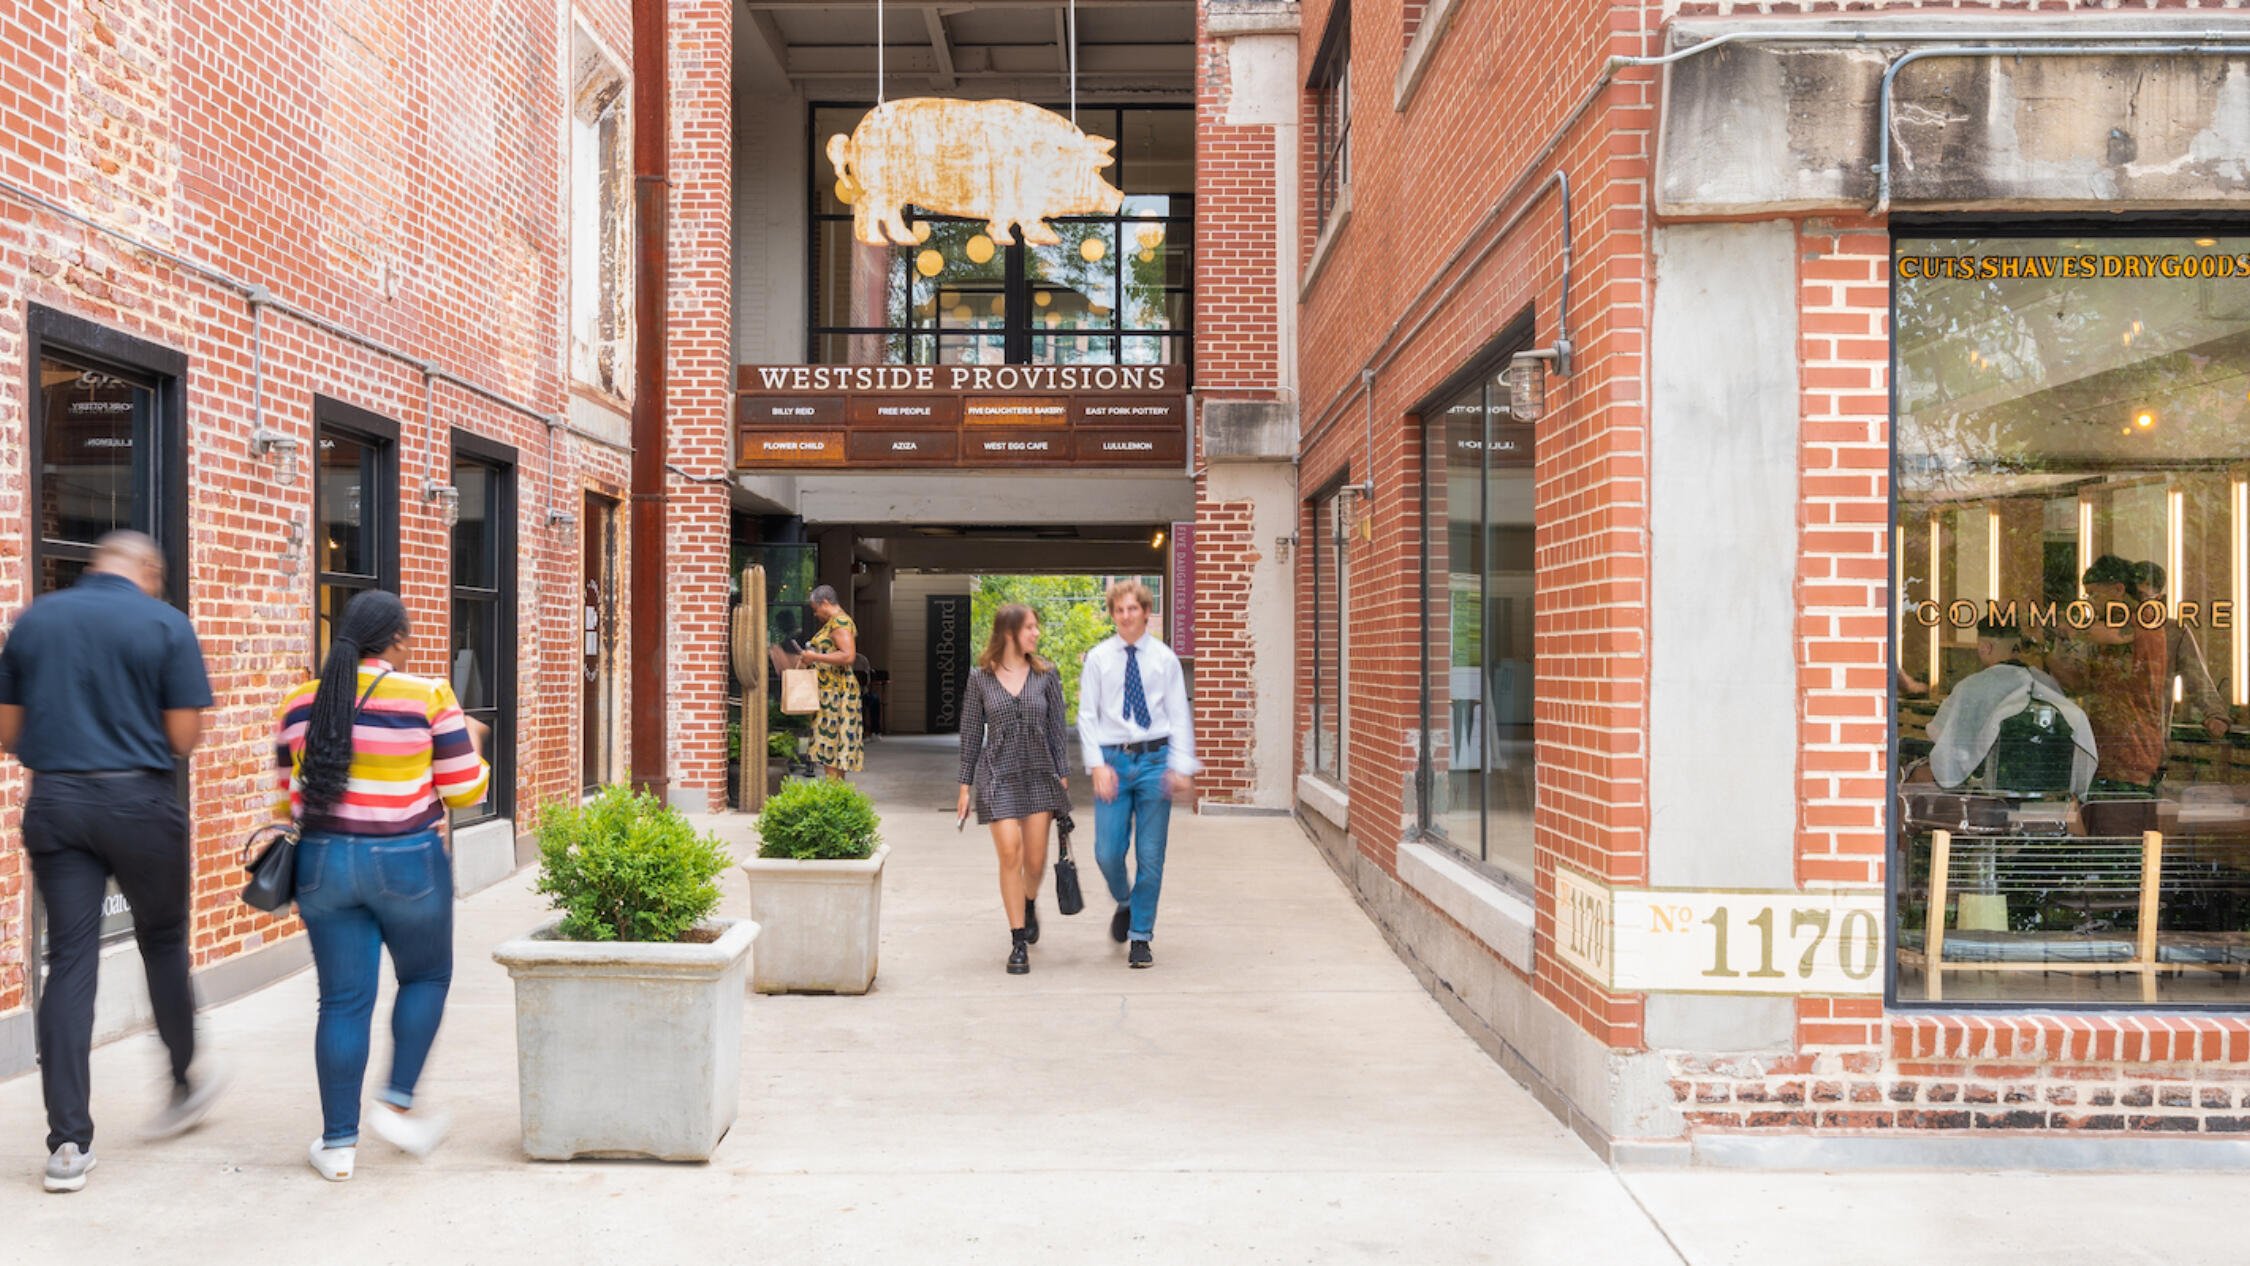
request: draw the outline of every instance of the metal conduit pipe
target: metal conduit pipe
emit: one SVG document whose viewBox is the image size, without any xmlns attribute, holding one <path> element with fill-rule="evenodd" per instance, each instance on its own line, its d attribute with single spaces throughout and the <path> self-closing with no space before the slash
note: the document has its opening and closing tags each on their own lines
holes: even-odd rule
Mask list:
<svg viewBox="0 0 2250 1266">
<path fill-rule="evenodd" d="M 2226 42 L 2244 38 L 2240 33 L 2207 27 L 2193 43 L 2179 30 L 2130 29 L 2105 32 L 2094 42 L 2082 31 L 2024 31 L 2006 28 L 1933 30 L 1919 29 L 1841 31 L 1830 27 L 1777 27 L 1723 32 L 1688 47 L 1663 54 L 1609 57 L 1583 94 L 1486 214 L 1425 283 L 1407 310 L 1422 307 L 1441 282 L 1458 267 L 1477 240 L 1529 186 L 1532 179 L 1621 70 L 1640 68 L 1663 68 L 1728 46 L 1781 43 L 1875 45 L 1946 40 L 1943 50 L 1960 56 L 2019 49 L 2031 56 L 2044 46 L 2073 46 L 2113 53 L 2238 53 L 2244 50 Z M 1396 355 L 1391 345 L 1404 321 L 1403 316 L 1392 325 L 1350 384 L 1338 390 L 1300 442 L 1300 452 L 1319 440 L 1369 383 L 1367 373 Z M 1887 162 L 1877 172 L 1885 190 L 1877 206 L 1888 208 L 1888 116 L 1881 135 Z M 1898 65 L 1915 58 L 1911 50 L 1895 61 L 1885 79 L 1885 102 Z M 1494 236 L 1504 238 L 1522 218 L 1519 213 Z M 1497 245 L 1496 241 L 1477 254 L 1471 273 Z M 1416 334 L 1429 323 L 1427 317 L 1413 327 Z M 1962 41 L 1992 41 L 1982 45 Z"/>
<path fill-rule="evenodd" d="M 1878 102 L 1878 158 L 1873 168 L 1878 178 L 1878 193 L 1868 212 L 1874 216 L 1887 216 L 1893 184 L 1893 113 L 1896 77 L 1908 65 L 1924 59 L 1993 56 L 2037 57 L 2114 56 L 2123 51 L 2146 56 L 2250 56 L 2250 43 L 2201 42 L 2139 45 L 2123 49 L 2111 44 L 2094 43 L 2065 45 L 1952 45 L 1911 50 L 1892 61 L 1882 77 Z"/>
</svg>

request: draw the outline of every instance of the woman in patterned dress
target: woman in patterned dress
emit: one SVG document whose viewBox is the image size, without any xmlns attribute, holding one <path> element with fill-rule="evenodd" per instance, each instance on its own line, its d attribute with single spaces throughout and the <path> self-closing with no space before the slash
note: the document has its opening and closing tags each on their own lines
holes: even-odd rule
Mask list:
<svg viewBox="0 0 2250 1266">
<path fill-rule="evenodd" d="M 974 804 L 980 823 L 990 827 L 997 854 L 1003 908 L 1011 929 L 1012 946 L 1006 969 L 1011 975 L 1029 972 L 1028 946 L 1039 938 L 1035 898 L 1046 867 L 1048 831 L 1055 814 L 1068 811 L 1065 705 L 1059 672 L 1035 652 L 1041 633 L 1036 614 L 1024 605 L 1008 604 L 996 612 L 993 630 L 963 697 L 957 817 L 965 818 Z"/>
<path fill-rule="evenodd" d="M 809 757 L 835 780 L 862 769 L 864 748 L 861 696 L 851 669 L 856 660 L 856 623 L 841 609 L 835 589 L 825 585 L 815 588 L 808 599 L 814 615 L 824 623 L 800 655 L 801 661 L 818 667 L 819 710 L 815 718 Z"/>
</svg>

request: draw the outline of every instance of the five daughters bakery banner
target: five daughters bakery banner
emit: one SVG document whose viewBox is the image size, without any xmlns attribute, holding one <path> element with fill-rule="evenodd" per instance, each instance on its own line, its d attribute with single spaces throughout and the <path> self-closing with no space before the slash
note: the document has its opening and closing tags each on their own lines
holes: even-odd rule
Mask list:
<svg viewBox="0 0 2250 1266">
<path fill-rule="evenodd" d="M 738 368 L 737 469 L 887 469 L 1069 467 L 1174 468 L 1186 463 L 1188 410 L 1184 374 L 1177 365 L 783 365 Z"/>
</svg>

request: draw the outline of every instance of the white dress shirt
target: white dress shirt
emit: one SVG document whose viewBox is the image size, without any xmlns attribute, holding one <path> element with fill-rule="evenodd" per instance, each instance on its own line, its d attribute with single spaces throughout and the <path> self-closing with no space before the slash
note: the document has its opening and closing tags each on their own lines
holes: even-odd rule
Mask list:
<svg viewBox="0 0 2250 1266">
<path fill-rule="evenodd" d="M 1126 644 L 1120 636 L 1111 636 L 1087 652 L 1079 682 L 1078 727 L 1088 772 L 1105 766 L 1101 748 L 1158 739 L 1169 740 L 1167 767 L 1172 772 L 1190 776 L 1202 769 L 1194 754 L 1193 722 L 1182 667 L 1176 655 L 1152 633 L 1145 632 L 1135 646 L 1150 723 L 1144 728 L 1126 715 L 1124 689 L 1127 664 Z"/>
</svg>

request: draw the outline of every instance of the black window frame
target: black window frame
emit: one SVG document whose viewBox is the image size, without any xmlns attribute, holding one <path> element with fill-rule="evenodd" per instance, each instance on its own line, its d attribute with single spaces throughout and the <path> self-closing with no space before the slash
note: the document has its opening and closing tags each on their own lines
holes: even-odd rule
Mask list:
<svg viewBox="0 0 2250 1266">
<path fill-rule="evenodd" d="M 1349 558 L 1343 547 L 1345 534 L 1329 535 L 1327 517 L 1341 513 L 1340 501 L 1350 495 L 1348 467 L 1332 477 L 1304 502 L 1309 515 L 1307 560 L 1311 570 L 1312 607 L 1310 728 L 1313 753 L 1306 772 L 1340 787 L 1348 787 L 1349 763 L 1343 754 L 1348 745 L 1349 701 L 1344 689 L 1349 679 L 1345 656 L 1349 640 L 1341 585 L 1325 583 L 1348 574 Z M 1335 773 L 1329 774 L 1322 766 L 1324 691 L 1335 714 Z M 1323 618 L 1323 602 L 1332 605 L 1337 644 L 1333 649 L 1334 681 L 1328 680 L 1323 668 L 1327 626 Z"/>
<path fill-rule="evenodd" d="M 1902 472 L 1899 448 L 1898 287 L 1887 262 L 1899 258 L 1901 243 L 1934 239 L 1995 238 L 2158 238 L 2202 235 L 2250 235 L 2250 218 L 2228 213 L 2091 218 L 2081 214 L 2032 214 L 2001 215 L 1894 214 L 1886 226 L 1889 248 L 1886 263 L 1886 412 L 1888 505 L 1885 526 L 1886 576 L 1895 575 L 1898 559 L 1892 555 L 1900 528 L 1899 493 Z M 1900 995 L 1901 898 L 1908 871 L 1906 852 L 1899 834 L 1900 791 L 1898 645 L 1887 649 L 1889 673 L 1885 688 L 1885 793 L 1880 824 L 1884 841 L 1884 1005 L 1887 1010 L 1924 1014 L 2061 1012 L 2095 1014 L 2229 1013 L 2244 1010 L 2245 1002 L 2105 1001 L 1944 998 L 1936 1001 Z M 1885 618 L 1889 629 L 1899 628 L 1901 594 L 1886 580 Z"/>
<path fill-rule="evenodd" d="M 400 593 L 400 498 L 399 425 L 386 417 L 333 398 L 314 396 L 313 452 L 306 466 L 312 481 L 312 529 L 308 543 L 314 589 L 310 643 L 314 676 L 318 676 L 323 652 L 321 604 L 322 590 L 334 588 L 354 594 L 375 588 Z M 322 511 L 321 442 L 333 436 L 371 447 L 376 452 L 375 505 L 362 504 L 361 519 L 377 569 L 372 573 L 337 573 L 326 570 Z M 340 616 L 348 596 L 335 607 Z"/>
<path fill-rule="evenodd" d="M 1315 234 L 1325 230 L 1350 189 L 1351 66 L 1351 10 L 1348 0 L 1338 0 L 1331 13 L 1305 86 L 1312 113 L 1313 187 L 1309 201 L 1315 210 Z"/>
<path fill-rule="evenodd" d="M 493 587 L 487 590 L 461 585 L 453 568 L 454 530 L 448 530 L 448 667 L 461 648 L 453 642 L 455 619 L 465 590 L 474 590 L 473 600 L 493 606 L 493 706 L 474 709 L 463 699 L 463 712 L 491 726 L 486 755 L 491 767 L 491 790 L 481 805 L 451 815 L 456 828 L 515 816 L 514 791 L 519 708 L 517 639 L 519 626 L 518 513 L 520 458 L 516 448 L 456 428 L 451 434 L 452 458 L 449 479 L 458 487 L 459 471 L 466 465 L 484 469 L 492 480 L 486 508 L 488 547 L 493 553 Z"/>
<path fill-rule="evenodd" d="M 134 525 L 154 537 L 165 560 L 165 600 L 184 612 L 189 611 L 190 591 L 188 499 L 191 461 L 187 429 L 187 402 L 190 362 L 185 353 L 39 303 L 26 303 L 24 416 L 27 440 L 25 595 L 27 602 L 38 596 L 46 562 L 57 555 L 89 560 L 92 550 L 72 542 L 48 542 L 43 531 L 44 429 L 41 362 L 51 357 L 134 380 L 154 393 L 147 467 L 137 473 L 152 506 L 146 522 Z M 44 988 L 44 912 L 40 901 L 32 900 L 27 942 L 36 960 L 26 964 L 29 1003 L 36 1009 Z M 104 919 L 100 935 L 106 945 L 132 936 L 130 910 Z M 191 761 L 175 762 L 173 791 L 183 808 L 192 808 Z"/>
<path fill-rule="evenodd" d="M 1194 377 L 1196 193 L 1167 194 L 1172 208 L 1164 215 L 1131 215 L 1124 204 L 1112 215 L 1050 217 L 1054 225 L 1110 225 L 1117 241 L 1110 254 L 1120 277 L 1110 326 L 1105 330 L 1079 329 L 1071 332 L 1110 338 L 1117 357 L 1108 363 L 1127 364 L 1122 349 L 1131 338 L 1161 338 L 1179 349 L 1178 364 L 1191 385 Z M 807 195 L 808 222 L 805 257 L 806 359 L 807 364 L 854 363 L 823 360 L 823 340 L 839 337 L 874 336 L 906 346 L 907 359 L 885 358 L 884 364 L 935 364 L 946 338 L 990 337 L 990 331 L 948 333 L 942 304 L 929 325 L 915 322 L 910 308 L 907 326 L 822 325 L 821 321 L 820 264 L 823 226 L 852 223 L 852 213 L 825 211 L 818 182 L 822 144 L 819 112 L 834 109 L 872 109 L 872 102 L 829 99 L 810 102 L 806 113 Z M 1190 253 L 1185 284 L 1163 286 L 1167 309 L 1173 296 L 1180 298 L 1185 323 L 1169 328 L 1126 327 L 1123 279 L 1128 231 L 1151 225 L 1162 226 L 1166 241 L 1186 243 Z M 999 295 L 1004 301 L 1004 364 L 1030 364 L 1034 340 L 1051 335 L 1033 327 L 1034 294 L 1044 288 L 1031 281 L 1028 246 L 1018 242 L 994 242 L 1003 273 L 998 290 L 980 289 L 973 293 Z M 1193 104 L 1118 102 L 1080 104 L 1079 115 L 1107 113 L 1120 122 L 1127 112 L 1166 112 L 1193 115 Z M 980 224 L 962 217 L 925 215 L 910 206 L 902 212 L 908 224 Z M 1112 153 L 1116 165 L 1103 169 L 1104 178 L 1123 189 L 1129 160 L 1122 147 Z M 911 256 L 901 253 L 896 267 L 911 268 Z M 1042 106 L 1068 116 L 1068 105 Z"/>
<path fill-rule="evenodd" d="M 1410 410 L 1411 428 L 1418 446 L 1417 525 L 1421 649 L 1419 675 L 1417 754 L 1415 776 L 1416 840 L 1441 847 L 1483 875 L 1512 890 L 1529 893 L 1529 881 L 1488 861 L 1486 816 L 1480 807 L 1479 846 L 1472 850 L 1445 833 L 1432 811 L 1435 782 L 1433 765 L 1431 701 L 1436 680 L 1433 617 L 1430 493 L 1433 470 L 1443 472 L 1444 464 L 1432 460 L 1431 426 L 1445 427 L 1445 409 L 1473 389 L 1488 386 L 1516 353 L 1534 346 L 1535 317 L 1527 308 Z M 1535 796 L 1544 788 L 1543 771 L 1535 763 L 1532 782 Z M 1533 427 L 1533 471 L 1537 470 L 1538 430 Z M 1486 531 L 1480 498 L 1479 532 Z M 1486 559 L 1480 573 L 1489 577 L 1490 560 Z M 1489 466 L 1480 479 L 1480 488 L 1489 481 Z M 1450 671 L 1450 650 L 1443 661 Z M 1480 664 L 1480 683 L 1487 677 Z"/>
</svg>

